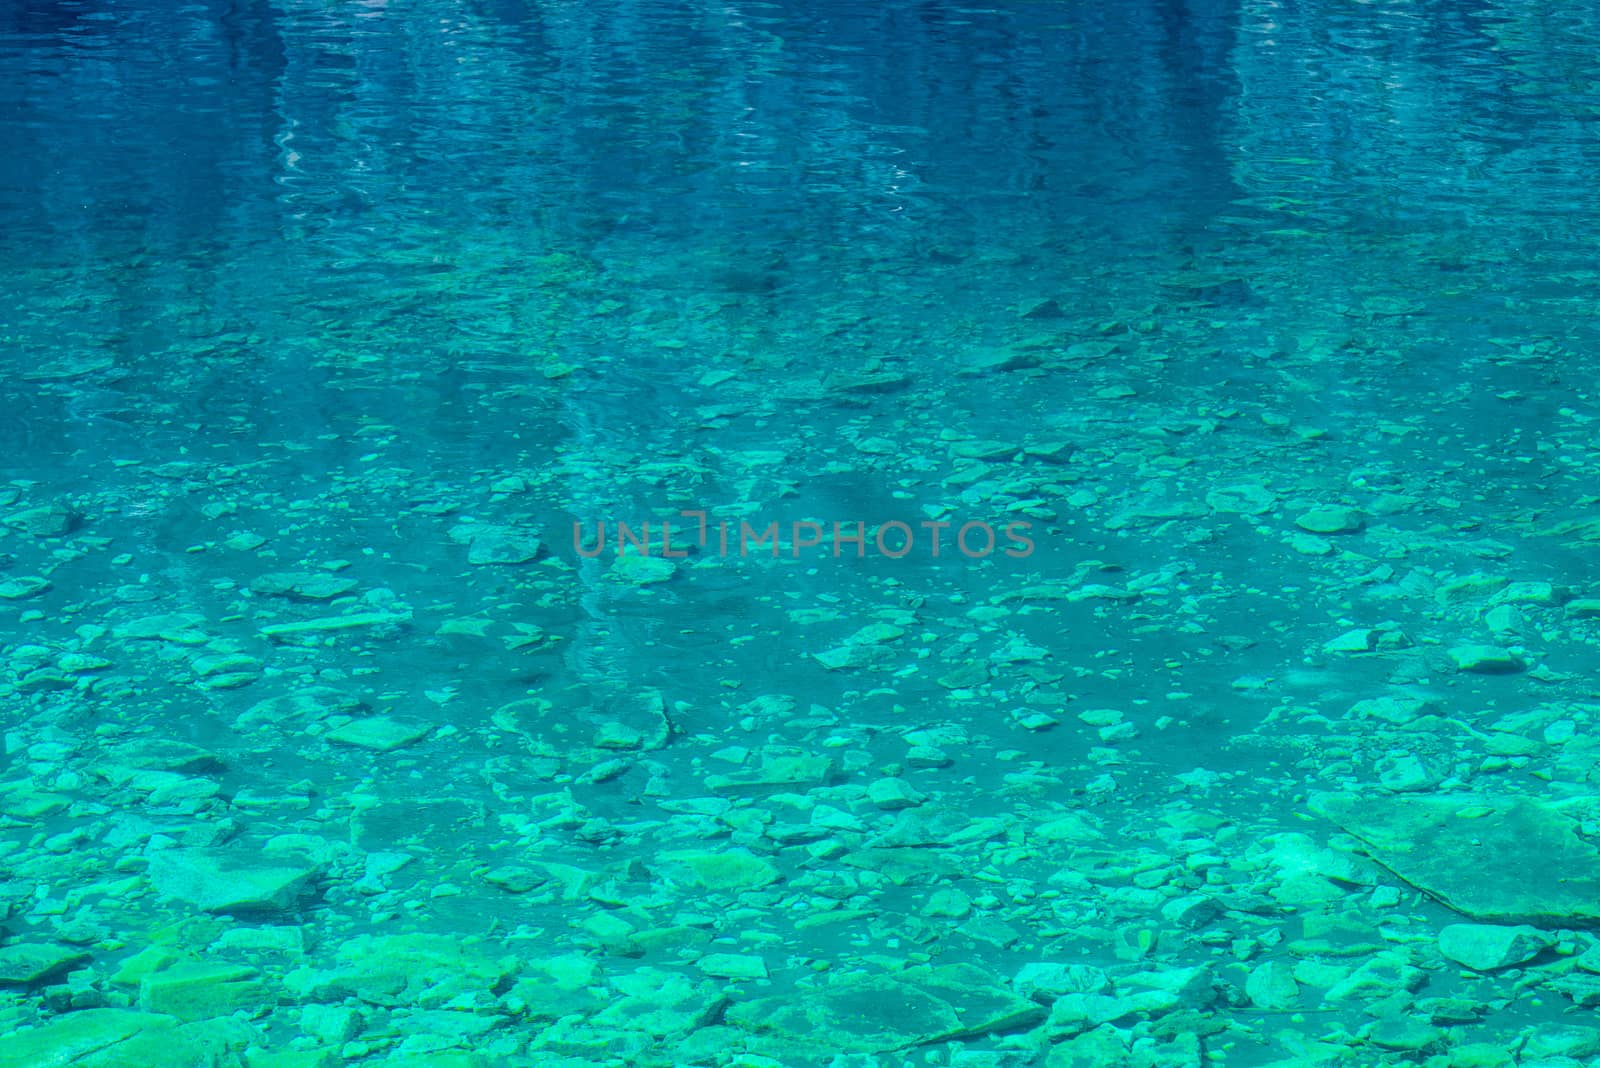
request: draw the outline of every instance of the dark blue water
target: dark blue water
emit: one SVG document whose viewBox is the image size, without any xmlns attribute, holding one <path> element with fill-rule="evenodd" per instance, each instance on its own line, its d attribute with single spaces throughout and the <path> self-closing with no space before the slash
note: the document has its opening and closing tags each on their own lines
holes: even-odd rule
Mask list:
<svg viewBox="0 0 1600 1068">
<path fill-rule="evenodd" d="M 1598 599 L 1594 279 L 1600 203 L 1600 16 L 1550 2 L 800 3 L 0 1 L 0 723 L 5 729 L 0 1064 L 165 1064 L 332 1065 L 1169 1065 L 1286 1063 L 1318 1039 L 1350 1064 L 1401 1063 L 1475 1043 L 1587 1058 L 1600 1038 L 1550 1028 L 1593 995 L 1562 972 L 1600 914 L 1562 895 L 1560 878 L 1588 886 Z M 1479 818 L 1505 878 L 1474 897 L 1483 864 L 1432 833 L 1433 804 Z M 1493 960 L 1461 951 L 1461 922 L 1537 929 Z M 1387 800 L 1360 819 L 1330 816 L 1322 792 Z M 1540 811 L 1545 839 L 1505 813 Z"/>
</svg>

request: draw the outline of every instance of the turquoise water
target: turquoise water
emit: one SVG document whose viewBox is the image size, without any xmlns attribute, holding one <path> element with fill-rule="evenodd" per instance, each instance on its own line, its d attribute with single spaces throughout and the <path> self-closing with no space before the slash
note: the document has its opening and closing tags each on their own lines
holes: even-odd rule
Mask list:
<svg viewBox="0 0 1600 1068">
<path fill-rule="evenodd" d="M 1550 2 L 801 3 L 16 0 L 0 4 L 0 697 L 0 1068 L 699 1066 L 1561 1066 L 1600 1064 L 1599 853 L 1600 455 L 1594 450 L 1600 16 Z"/>
</svg>

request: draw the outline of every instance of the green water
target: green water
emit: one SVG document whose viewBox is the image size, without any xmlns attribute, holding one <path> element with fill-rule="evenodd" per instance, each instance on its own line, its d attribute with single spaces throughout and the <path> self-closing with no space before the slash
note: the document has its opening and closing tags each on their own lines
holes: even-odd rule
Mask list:
<svg viewBox="0 0 1600 1068">
<path fill-rule="evenodd" d="M 1600 458 L 1594 449 L 1600 20 L 1547 2 L 817 3 L 10 0 L 0 11 L 0 1068 L 503 1068 L 596 1066 L 1052 1067 L 1599 1065 L 1600 775 L 1593 729 L 1600 706 Z"/>
</svg>

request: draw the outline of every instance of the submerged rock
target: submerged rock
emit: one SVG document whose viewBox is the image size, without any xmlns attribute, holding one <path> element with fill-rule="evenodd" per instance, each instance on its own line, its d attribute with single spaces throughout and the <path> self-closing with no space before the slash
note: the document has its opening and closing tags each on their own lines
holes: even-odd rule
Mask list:
<svg viewBox="0 0 1600 1068">
<path fill-rule="evenodd" d="M 707 890 L 736 892 L 763 888 L 780 879 L 780 871 L 769 862 L 745 850 L 711 851 L 688 850 L 663 853 L 658 859 L 658 869 L 665 877 L 678 884 Z"/>
<path fill-rule="evenodd" d="M 0 522 L 14 530 L 37 537 L 57 537 L 75 530 L 82 522 L 81 514 L 65 504 L 55 503 L 26 509 L 6 515 Z"/>
<path fill-rule="evenodd" d="M 265 987 L 257 979 L 256 968 L 221 963 L 185 962 L 143 977 L 139 985 L 140 1007 L 148 1012 L 160 1013 L 189 1021 L 229 1015 L 240 1009 L 253 1010 L 259 1008 L 266 997 Z"/>
<path fill-rule="evenodd" d="M 0 947 L 0 985 L 32 985 L 56 978 L 85 964 L 91 959 L 89 954 L 77 949 L 59 945 L 36 943 L 21 943 Z"/>
<path fill-rule="evenodd" d="M 1522 671 L 1527 666 L 1517 655 L 1501 647 L 1484 644 L 1466 644 L 1452 647 L 1449 654 L 1457 669 L 1464 672 L 1483 674 L 1510 674 Z"/>
<path fill-rule="evenodd" d="M 463 523 L 451 528 L 448 535 L 458 544 L 465 544 L 468 548 L 468 563 L 474 565 L 511 565 L 525 563 L 535 560 L 543 549 L 540 539 L 531 533 L 511 527 L 480 523 Z"/>
<path fill-rule="evenodd" d="M 1532 927 L 1476 924 L 1452 924 L 1443 928 L 1439 934 L 1438 949 L 1446 958 L 1479 972 L 1489 972 L 1523 963 L 1535 957 L 1553 944 L 1554 938 Z"/>
<path fill-rule="evenodd" d="M 388 752 L 411 744 L 426 736 L 432 728 L 426 724 L 405 722 L 382 716 L 372 716 L 354 720 L 327 733 L 329 741 L 377 752 Z"/>
<path fill-rule="evenodd" d="M 1296 526 L 1305 531 L 1315 534 L 1343 534 L 1356 533 L 1362 530 L 1365 524 L 1365 517 L 1359 512 L 1353 509 L 1342 507 L 1323 507 L 1308 511 L 1296 517 L 1294 521 Z"/>
<path fill-rule="evenodd" d="M 1310 807 L 1365 843 L 1373 858 L 1398 877 L 1467 916 L 1481 921 L 1531 924 L 1548 927 L 1585 926 L 1600 921 L 1600 851 L 1578 835 L 1578 823 L 1557 810 L 1528 798 L 1474 795 L 1441 796 L 1325 794 L 1314 796 Z"/>
<path fill-rule="evenodd" d="M 914 968 L 889 976 L 845 976 L 822 988 L 735 1004 L 725 1012 L 729 1024 L 792 1041 L 798 1048 L 813 1048 L 823 1035 L 830 1051 L 867 1053 L 888 1052 L 920 1044 L 1021 1029 L 1041 1022 L 1048 1013 L 1041 1005 L 1013 993 L 981 969 L 967 964 Z"/>
<path fill-rule="evenodd" d="M 1277 496 L 1264 486 L 1252 483 L 1241 483 L 1218 487 L 1207 492 L 1205 499 L 1208 506 L 1219 512 L 1253 516 L 1267 513 L 1276 506 Z"/>
<path fill-rule="evenodd" d="M 0 1037 L 0 1068 L 52 1068 L 69 1065 L 83 1057 L 115 1045 L 147 1028 L 168 1029 L 177 1023 L 173 1018 L 119 1009 L 105 1008 L 65 1014 L 34 1030 Z"/>
<path fill-rule="evenodd" d="M 264 596 L 281 596 L 304 600 L 326 600 L 350 591 L 358 585 L 355 579 L 324 572 L 275 572 L 259 576 L 249 584 L 251 591 Z"/>
<path fill-rule="evenodd" d="M 46 578 L 25 575 L 0 579 L 0 599 L 11 600 L 20 600 L 30 598 L 46 592 L 51 588 L 51 584 Z"/>
<path fill-rule="evenodd" d="M 377 1004 L 392 1005 L 414 1003 L 425 994 L 441 1003 L 450 996 L 501 989 L 518 972 L 516 957 L 493 957 L 487 946 L 471 943 L 458 937 L 418 933 L 402 935 L 363 935 L 342 944 L 336 954 L 336 966 L 331 970 L 300 969 L 288 975 L 285 985 L 295 994 L 327 1001 L 349 996 Z"/>
<path fill-rule="evenodd" d="M 241 849 L 192 848 L 162 850 L 151 855 L 149 877 L 158 893 L 187 902 L 204 912 L 232 913 L 281 912 L 291 910 L 307 891 L 318 870 L 313 864 L 276 859 L 269 862 Z"/>
</svg>

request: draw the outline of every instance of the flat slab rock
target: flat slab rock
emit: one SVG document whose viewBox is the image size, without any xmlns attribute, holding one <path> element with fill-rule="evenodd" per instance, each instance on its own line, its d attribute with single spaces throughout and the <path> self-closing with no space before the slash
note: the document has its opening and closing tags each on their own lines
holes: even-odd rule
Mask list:
<svg viewBox="0 0 1600 1068">
<path fill-rule="evenodd" d="M 827 1037 L 829 1048 L 839 1052 L 877 1053 L 967 1036 L 1010 1031 L 1036 1025 L 1046 1014 L 1044 1007 L 1014 994 L 977 966 L 955 965 L 909 969 L 896 975 L 842 978 L 823 988 L 734 1004 L 724 1018 L 732 1025 L 813 1048 L 819 1034 Z"/>
<path fill-rule="evenodd" d="M 385 1006 L 414 1005 L 426 997 L 443 1002 L 453 994 L 480 994 L 500 987 L 517 974 L 521 964 L 513 955 L 497 956 L 498 946 L 454 937 L 418 933 L 406 935 L 361 935 L 341 945 L 335 954 L 336 966 L 329 969 L 306 967 L 291 972 L 284 981 L 285 988 L 297 998 L 332 1002 L 348 996 Z"/>
<path fill-rule="evenodd" d="M 221 1063 L 237 1063 L 234 1055 L 248 1044 L 249 1030 L 230 1020 L 214 1020 L 182 1025 L 171 1016 L 120 1009 L 102 1008 L 65 1013 L 33 1029 L 0 1035 L 0 1068 L 184 1068 Z"/>
<path fill-rule="evenodd" d="M 58 976 L 85 964 L 91 959 L 89 954 L 76 948 L 46 943 L 19 943 L 0 947 L 0 985 L 32 985 Z"/>
<path fill-rule="evenodd" d="M 354 589 L 358 584 L 356 579 L 325 572 L 275 572 L 259 576 L 250 582 L 249 588 L 257 594 L 288 597 L 305 600 L 327 600 Z"/>
<path fill-rule="evenodd" d="M 1374 859 L 1404 881 L 1467 916 L 1480 921 L 1554 927 L 1600 925 L 1600 850 L 1577 835 L 1578 823 L 1560 811 L 1527 798 L 1479 795 L 1365 797 L 1349 794 L 1324 794 L 1313 797 L 1309 807 L 1365 843 Z"/>
<path fill-rule="evenodd" d="M 411 744 L 426 736 L 431 729 L 428 725 L 397 720 L 380 716 L 374 716 L 354 720 L 329 732 L 327 736 L 330 741 L 376 752 L 388 752 Z"/>
<path fill-rule="evenodd" d="M 184 901 L 207 913 L 268 913 L 289 911 L 295 906 L 319 871 L 312 863 L 281 858 L 263 859 L 242 850 L 194 848 L 161 850 L 150 856 L 149 876 L 155 889 L 164 896 Z"/>
<path fill-rule="evenodd" d="M 475 565 L 516 564 L 527 563 L 537 558 L 541 550 L 540 538 L 530 532 L 511 527 L 481 523 L 463 523 L 450 528 L 449 535 L 454 542 L 468 546 L 468 563 Z"/>
<path fill-rule="evenodd" d="M 1534 958 L 1554 943 L 1553 937 L 1535 928 L 1524 925 L 1511 926 L 1463 923 L 1447 925 L 1439 932 L 1438 945 L 1441 955 L 1452 961 L 1479 972 L 1489 972 L 1521 964 Z"/>
</svg>

